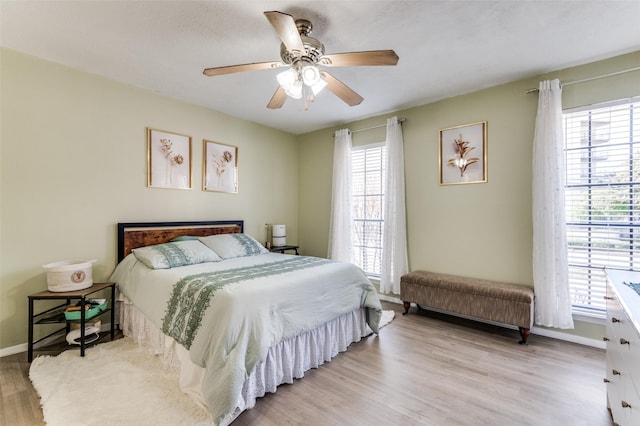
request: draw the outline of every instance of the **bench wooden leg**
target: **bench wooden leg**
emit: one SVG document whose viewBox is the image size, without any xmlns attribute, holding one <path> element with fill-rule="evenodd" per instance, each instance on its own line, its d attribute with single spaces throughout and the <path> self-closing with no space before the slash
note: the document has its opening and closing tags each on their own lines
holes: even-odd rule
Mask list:
<svg viewBox="0 0 640 426">
<path fill-rule="evenodd" d="M 407 315 L 410 307 L 410 302 L 404 301 L 403 302 L 404 311 L 403 315 Z"/>
<path fill-rule="evenodd" d="M 528 328 L 519 327 L 519 331 L 521 338 L 521 340 L 517 343 L 522 344 L 527 344 L 527 340 L 529 336 L 530 332 L 530 329 Z"/>
</svg>

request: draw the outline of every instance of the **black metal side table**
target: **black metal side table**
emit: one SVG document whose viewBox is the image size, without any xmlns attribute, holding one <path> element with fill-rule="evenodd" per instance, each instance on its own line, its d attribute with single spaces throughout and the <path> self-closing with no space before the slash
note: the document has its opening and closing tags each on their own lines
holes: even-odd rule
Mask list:
<svg viewBox="0 0 640 426">
<path fill-rule="evenodd" d="M 285 253 L 285 251 L 291 251 L 289 250 L 295 251 L 295 255 L 299 255 L 298 250 L 299 246 L 295 245 L 286 245 L 284 246 L 272 246 L 270 249 L 271 252 L 274 252 Z"/>
<path fill-rule="evenodd" d="M 115 297 L 115 283 L 94 283 L 92 286 L 85 289 L 73 291 L 61 292 L 42 291 L 28 296 L 29 304 L 28 347 L 28 362 L 32 362 L 34 349 L 34 345 L 64 330 L 69 333 L 71 327 L 71 323 L 76 322 L 80 324 L 80 356 L 84 357 L 86 344 L 85 339 L 85 328 L 87 320 L 85 306 L 88 302 L 86 297 L 101 290 L 110 288 L 111 292 L 111 299 L 106 309 L 91 317 L 94 318 L 109 312 L 111 325 L 110 334 L 111 341 L 115 336 L 115 311 L 114 307 Z M 71 303 L 75 298 L 80 300 L 80 320 L 66 320 L 63 314 L 61 318 L 56 313 Z M 34 341 L 34 325 L 44 325 L 46 324 L 65 324 L 65 327 L 54 331 L 45 336 Z M 50 308 L 36 314 L 34 314 L 34 302 L 37 300 L 65 300 L 65 303 Z M 102 332 L 100 337 L 103 337 Z"/>
</svg>

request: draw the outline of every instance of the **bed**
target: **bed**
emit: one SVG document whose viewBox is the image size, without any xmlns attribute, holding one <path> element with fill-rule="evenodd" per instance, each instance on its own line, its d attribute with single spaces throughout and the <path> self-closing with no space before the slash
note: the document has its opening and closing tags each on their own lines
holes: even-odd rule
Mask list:
<svg viewBox="0 0 640 426">
<path fill-rule="evenodd" d="M 163 358 L 164 365 L 179 372 L 181 389 L 209 409 L 215 424 L 227 425 L 245 410 L 254 406 L 257 398 L 276 391 L 277 386 L 303 377 L 305 372 L 330 360 L 354 342 L 378 330 L 382 309 L 375 289 L 362 271 L 353 264 L 312 257 L 270 252 L 244 232 L 244 221 L 225 221 L 142 223 L 118 223 L 118 264 L 110 279 L 118 284 L 121 325 L 124 334 Z"/>
</svg>

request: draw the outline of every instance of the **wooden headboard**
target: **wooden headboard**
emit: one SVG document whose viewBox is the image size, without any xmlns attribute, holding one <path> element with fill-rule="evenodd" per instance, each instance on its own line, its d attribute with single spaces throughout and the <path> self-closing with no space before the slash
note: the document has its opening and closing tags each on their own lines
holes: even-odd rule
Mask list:
<svg viewBox="0 0 640 426">
<path fill-rule="evenodd" d="M 237 233 L 243 233 L 244 220 L 233 220 L 231 221 L 206 221 L 184 222 L 151 222 L 117 223 L 118 252 L 117 258 L 119 262 L 136 248 L 151 245 L 164 243 L 168 242 L 172 239 L 181 236 L 205 236 L 218 234 Z"/>
</svg>

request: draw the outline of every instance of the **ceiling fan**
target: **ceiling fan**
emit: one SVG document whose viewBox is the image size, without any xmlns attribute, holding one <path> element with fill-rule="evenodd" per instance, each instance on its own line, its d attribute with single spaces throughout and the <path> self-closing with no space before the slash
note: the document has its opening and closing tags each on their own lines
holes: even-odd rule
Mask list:
<svg viewBox="0 0 640 426">
<path fill-rule="evenodd" d="M 287 96 L 297 99 L 304 98 L 307 110 L 306 100 L 313 101 L 314 96 L 318 94 L 325 87 L 349 105 L 354 106 L 359 104 L 364 100 L 361 96 L 329 73 L 319 67 L 365 66 L 396 65 L 399 58 L 393 50 L 382 50 L 329 54 L 325 54 L 324 44 L 309 35 L 312 30 L 312 23 L 304 19 L 295 20 L 291 15 L 276 11 L 263 12 L 282 41 L 280 52 L 281 61 L 273 62 L 263 62 L 208 68 L 202 72 L 207 76 L 214 76 L 246 71 L 279 68 L 288 68 L 277 75 L 279 86 L 266 107 L 273 109 L 282 108 Z"/>
</svg>

